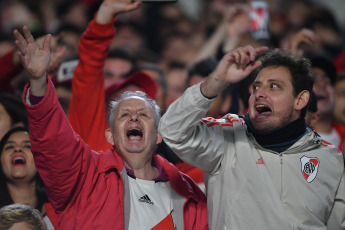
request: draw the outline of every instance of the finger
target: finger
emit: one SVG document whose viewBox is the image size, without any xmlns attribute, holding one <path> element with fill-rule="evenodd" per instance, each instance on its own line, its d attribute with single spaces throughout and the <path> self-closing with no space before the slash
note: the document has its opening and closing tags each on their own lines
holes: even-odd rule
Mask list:
<svg viewBox="0 0 345 230">
<path fill-rule="evenodd" d="M 266 52 L 269 48 L 266 46 L 261 46 L 256 48 L 255 47 L 256 55 L 254 56 L 257 56 L 262 53 Z"/>
<path fill-rule="evenodd" d="M 248 72 L 248 74 L 250 73 L 257 68 L 262 65 L 262 62 L 260 61 L 255 61 L 251 63 L 249 63 L 251 64 L 247 66 L 245 70 L 247 74 Z"/>
<path fill-rule="evenodd" d="M 240 63 L 240 55 L 238 50 L 234 50 L 231 54 L 233 56 L 235 64 L 236 63 Z"/>
<path fill-rule="evenodd" d="M 140 6 L 142 2 L 140 0 L 139 2 L 135 2 L 131 4 L 126 7 L 126 11 L 131 11 L 136 9 Z"/>
<path fill-rule="evenodd" d="M 250 59 L 250 61 L 254 61 L 256 56 L 256 49 L 255 51 L 254 47 L 250 46 L 247 47 L 249 53 Z"/>
<path fill-rule="evenodd" d="M 35 43 L 35 41 L 30 31 L 29 30 L 25 25 L 23 28 L 23 33 L 25 38 L 28 43 Z"/>
<path fill-rule="evenodd" d="M 26 45 L 27 45 L 27 41 L 24 38 L 19 32 L 18 30 L 14 30 L 13 34 L 14 34 L 16 41 L 15 39 L 15 43 L 17 47 L 20 51 L 23 51 Z"/>
<path fill-rule="evenodd" d="M 47 52 L 50 52 L 50 48 L 52 37 L 49 33 L 47 36 L 46 34 L 43 45 L 43 50 Z"/>
</svg>

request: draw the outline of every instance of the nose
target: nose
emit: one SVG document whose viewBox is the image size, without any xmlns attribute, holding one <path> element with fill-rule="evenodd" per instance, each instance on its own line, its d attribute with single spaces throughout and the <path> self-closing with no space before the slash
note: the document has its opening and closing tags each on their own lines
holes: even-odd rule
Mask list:
<svg viewBox="0 0 345 230">
<path fill-rule="evenodd" d="M 264 87 L 261 87 L 257 89 L 254 91 L 254 94 L 256 99 L 261 98 L 266 98 L 267 94 L 266 96 L 266 89 L 265 91 Z"/>
<path fill-rule="evenodd" d="M 130 120 L 133 121 L 138 121 L 138 114 L 136 112 L 132 112 L 130 116 Z"/>
<path fill-rule="evenodd" d="M 23 147 L 21 145 L 17 144 L 14 146 L 15 153 L 16 152 L 22 152 L 23 151 Z"/>
</svg>

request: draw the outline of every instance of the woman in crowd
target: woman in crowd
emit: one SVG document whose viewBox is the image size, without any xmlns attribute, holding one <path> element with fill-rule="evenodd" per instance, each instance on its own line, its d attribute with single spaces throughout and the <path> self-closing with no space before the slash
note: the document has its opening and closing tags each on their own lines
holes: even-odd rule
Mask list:
<svg viewBox="0 0 345 230">
<path fill-rule="evenodd" d="M 16 203 L 28 204 L 41 212 L 47 225 L 48 229 L 52 229 L 57 228 L 58 219 L 50 204 L 49 203 L 43 183 L 36 169 L 34 162 L 32 153 L 30 149 L 31 144 L 27 127 L 16 127 L 7 132 L 2 139 L 0 143 L 0 208 L 4 206 Z"/>
</svg>

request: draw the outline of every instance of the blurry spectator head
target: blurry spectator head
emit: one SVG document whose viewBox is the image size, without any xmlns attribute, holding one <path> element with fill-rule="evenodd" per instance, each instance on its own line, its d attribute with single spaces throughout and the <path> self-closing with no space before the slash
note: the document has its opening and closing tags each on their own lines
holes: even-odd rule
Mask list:
<svg viewBox="0 0 345 230">
<path fill-rule="evenodd" d="M 106 89 L 106 99 L 107 103 L 105 104 L 109 105 L 109 102 L 114 100 L 120 97 L 121 94 L 126 91 L 142 91 L 146 93 L 149 98 L 154 99 L 156 98 L 158 88 L 156 82 L 149 76 L 145 73 L 139 71 L 132 74 L 131 74 L 126 78 L 119 81 L 110 86 Z"/>
<path fill-rule="evenodd" d="M 57 16 L 61 24 L 72 23 L 79 28 L 84 31 L 89 21 L 89 11 L 88 6 L 81 1 L 61 1 L 57 8 L 56 7 Z"/>
<path fill-rule="evenodd" d="M 333 111 L 336 120 L 341 123 L 345 125 L 345 73 L 342 73 L 337 77 L 336 82 L 334 87 L 335 95 L 335 102 L 334 113 Z"/>
<path fill-rule="evenodd" d="M 186 83 L 187 72 L 187 68 L 185 64 L 180 62 L 171 62 L 168 66 L 168 70 L 164 73 L 166 73 L 167 91 L 167 95 L 165 105 L 168 106 L 179 97 L 181 96 L 186 88 L 185 81 Z"/>
<path fill-rule="evenodd" d="M 317 104 L 317 98 L 314 92 L 311 92 L 311 96 L 309 102 L 307 112 L 305 118 L 306 124 L 311 125 L 313 128 L 319 119 L 320 117 L 320 112 L 318 111 Z"/>
<path fill-rule="evenodd" d="M 9 94 L 3 93 L 1 93 L 0 96 L 0 141 L 5 134 L 7 132 L 12 128 L 17 127 L 15 126 L 27 125 L 27 121 L 26 110 L 24 105 L 20 99 L 13 96 Z"/>
<path fill-rule="evenodd" d="M 14 29 L 21 28 L 26 25 L 32 33 L 38 33 L 43 34 L 42 16 L 39 5 L 39 1 L 14 0 L 15 1 L 6 1 L 1 5 L 0 14 L 0 23 L 1 21 L 0 27 L 2 31 L 6 33 L 11 34 Z"/>
<path fill-rule="evenodd" d="M 313 90 L 317 98 L 317 106 L 322 118 L 325 116 L 329 117 L 332 113 L 334 108 L 335 99 L 334 94 L 334 90 L 333 86 L 335 82 L 336 78 L 336 69 L 334 64 L 332 60 L 323 54 L 319 54 L 313 53 L 315 54 L 309 54 L 306 56 L 310 59 L 315 78 L 315 82 L 313 88 Z"/>
<path fill-rule="evenodd" d="M 116 35 L 113 40 L 110 46 L 111 50 L 113 48 L 119 48 L 124 49 L 128 52 L 132 54 L 134 53 L 142 47 L 146 47 L 146 41 L 140 26 L 135 23 L 117 23 L 116 26 L 117 30 L 116 31 Z"/>
<path fill-rule="evenodd" d="M 13 204 L 5 206 L 0 209 L 0 229 L 5 230 L 19 229 L 22 230 L 46 230 L 47 228 L 42 216 L 38 210 L 33 208 L 29 205 L 17 203 L 18 204 Z"/>
<path fill-rule="evenodd" d="M 329 55 L 333 58 L 341 51 L 341 47 L 342 43 L 340 29 L 338 24 L 332 12 L 324 7 L 320 7 L 314 9 L 306 20 L 305 23 L 305 27 L 312 30 L 317 35 L 317 40 L 313 44 L 312 49 L 319 52 L 323 52 Z"/>
<path fill-rule="evenodd" d="M 33 191 L 28 191 L 34 188 L 35 199 L 32 200 L 32 206 L 41 211 L 44 203 L 48 201 L 43 183 L 36 169 L 33 158 L 33 155 L 30 149 L 31 145 L 28 129 L 25 127 L 16 127 L 7 132 L 2 139 L 0 143 L 0 192 L 0 207 L 11 204 L 15 201 L 19 203 L 23 202 L 23 196 L 19 195 L 23 187 L 27 187 L 29 189 L 25 193 L 26 198 Z"/>
<path fill-rule="evenodd" d="M 300 29 L 303 25 L 306 19 L 310 14 L 313 7 L 313 5 L 311 1 L 307 0 L 293 0 L 288 2 L 285 11 L 286 9 L 286 18 L 288 26 L 292 29 Z"/>
<path fill-rule="evenodd" d="M 64 47 L 66 48 L 66 52 L 63 58 L 66 61 L 72 60 L 78 58 L 78 47 L 80 38 L 83 31 L 77 26 L 73 24 L 70 23 L 66 24 L 61 24 L 56 33 L 57 34 L 63 33 L 63 37 L 58 41 L 57 52 L 59 48 Z"/>
<path fill-rule="evenodd" d="M 130 53 L 123 49 L 117 48 L 109 51 L 104 67 L 104 78 L 105 76 L 104 85 L 105 89 L 124 78 L 127 74 L 131 72 L 135 65 L 135 60 Z"/>
<path fill-rule="evenodd" d="M 135 70 L 136 71 L 140 71 L 145 73 L 155 80 L 156 83 L 158 88 L 157 89 L 157 93 L 155 99 L 157 103 L 164 113 L 165 109 L 167 109 L 165 105 L 165 102 L 167 94 L 167 87 L 166 78 L 163 72 L 160 67 L 156 64 L 152 63 L 144 63 L 139 65 L 138 65 Z"/>
</svg>

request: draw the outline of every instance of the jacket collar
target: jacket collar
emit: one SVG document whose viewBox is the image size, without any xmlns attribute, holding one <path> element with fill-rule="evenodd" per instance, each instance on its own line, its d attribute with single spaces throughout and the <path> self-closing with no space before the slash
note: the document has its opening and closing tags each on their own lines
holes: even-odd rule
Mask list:
<svg viewBox="0 0 345 230">
<path fill-rule="evenodd" d="M 116 151 L 112 150 L 108 150 L 104 152 L 99 152 L 100 155 L 101 153 L 99 166 L 99 171 L 100 173 L 104 173 L 112 169 L 116 169 L 119 175 L 124 165 L 122 159 Z"/>
</svg>

